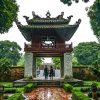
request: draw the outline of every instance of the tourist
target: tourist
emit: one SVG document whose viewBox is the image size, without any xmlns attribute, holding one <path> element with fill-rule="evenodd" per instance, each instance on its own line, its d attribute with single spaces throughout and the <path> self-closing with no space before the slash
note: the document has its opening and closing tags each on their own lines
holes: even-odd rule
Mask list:
<svg viewBox="0 0 100 100">
<path fill-rule="evenodd" d="M 50 76 L 49 74 L 50 78 L 50 79 L 54 79 L 53 78 L 54 71 L 52 65 L 50 68 L 50 74 L 49 72 Z"/>
<path fill-rule="evenodd" d="M 45 66 L 44 71 L 45 80 L 46 79 L 48 79 L 48 70 L 47 66 Z"/>
</svg>

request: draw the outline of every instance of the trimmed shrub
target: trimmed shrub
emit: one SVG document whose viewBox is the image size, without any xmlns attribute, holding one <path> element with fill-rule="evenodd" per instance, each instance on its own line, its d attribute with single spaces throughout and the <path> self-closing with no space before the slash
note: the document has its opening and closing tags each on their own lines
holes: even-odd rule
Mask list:
<svg viewBox="0 0 100 100">
<path fill-rule="evenodd" d="M 73 100 L 92 100 L 87 96 L 85 95 L 81 92 L 74 91 L 73 90 L 72 95 Z"/>
<path fill-rule="evenodd" d="M 4 88 L 12 88 L 13 87 L 13 83 L 11 82 L 0 82 L 0 84 L 4 86 Z"/>
<path fill-rule="evenodd" d="M 16 88 L 4 88 L 4 93 L 15 93 L 16 92 Z"/>
<path fill-rule="evenodd" d="M 15 93 L 15 94 L 8 98 L 7 100 L 24 100 L 23 96 L 21 96 L 23 95 L 19 93 Z"/>
<path fill-rule="evenodd" d="M 64 82 L 63 87 L 66 92 L 72 92 L 73 86 L 69 84 L 65 84 Z"/>
<path fill-rule="evenodd" d="M 92 98 L 92 92 L 90 92 L 89 91 L 88 96 Z M 97 96 L 100 97 L 100 92 L 97 92 Z"/>
<path fill-rule="evenodd" d="M 16 93 L 24 93 L 25 91 L 25 89 L 23 88 L 16 88 Z"/>
<path fill-rule="evenodd" d="M 84 88 L 81 88 L 81 92 L 87 92 L 91 91 L 91 88 L 86 87 L 82 87 Z"/>
<path fill-rule="evenodd" d="M 24 87 L 25 92 L 29 92 L 38 85 L 31 83 L 30 83 L 25 86 Z"/>
<path fill-rule="evenodd" d="M 74 91 L 80 92 L 81 88 L 79 87 L 74 87 L 73 90 Z"/>
</svg>

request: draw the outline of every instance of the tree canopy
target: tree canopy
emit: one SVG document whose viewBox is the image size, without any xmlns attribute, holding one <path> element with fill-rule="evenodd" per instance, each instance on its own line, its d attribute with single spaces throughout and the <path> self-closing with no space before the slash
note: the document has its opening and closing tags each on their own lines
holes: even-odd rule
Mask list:
<svg viewBox="0 0 100 100">
<path fill-rule="evenodd" d="M 94 32 L 94 33 L 97 37 L 99 40 L 100 43 L 100 0 L 96 0 L 93 5 L 89 8 L 88 15 L 90 18 L 90 23 Z"/>
<path fill-rule="evenodd" d="M 60 58 L 58 57 L 53 57 L 52 60 L 54 64 L 55 68 L 60 68 L 61 64 Z"/>
<path fill-rule="evenodd" d="M 65 4 L 68 4 L 66 5 L 71 6 L 73 2 L 78 3 L 79 3 L 80 0 L 61 0 L 59 0 Z M 82 1 L 86 3 L 90 0 L 82 0 L 80 1 Z"/>
<path fill-rule="evenodd" d="M 36 60 L 36 64 L 38 68 L 42 63 L 44 59 L 43 57 L 37 57 Z"/>
<path fill-rule="evenodd" d="M 11 61 L 11 65 L 16 65 L 21 56 L 20 50 L 21 52 L 21 47 L 15 42 L 11 42 L 7 40 L 5 41 L 0 41 L 0 59 L 5 58 L 10 60 Z"/>
<path fill-rule="evenodd" d="M 13 22 L 16 18 L 17 17 L 18 7 L 15 0 L 0 0 L 0 33 L 8 32 L 8 31 L 12 26 Z"/>
<path fill-rule="evenodd" d="M 78 46 L 77 45 L 74 49 L 74 55 L 77 59 L 79 63 L 80 64 L 87 65 L 91 65 L 94 63 L 92 62 L 98 61 L 99 65 L 100 63 L 100 62 L 98 58 L 98 57 L 100 50 L 100 45 L 98 43 L 94 42 L 81 42 L 83 43 L 79 43 Z"/>
</svg>

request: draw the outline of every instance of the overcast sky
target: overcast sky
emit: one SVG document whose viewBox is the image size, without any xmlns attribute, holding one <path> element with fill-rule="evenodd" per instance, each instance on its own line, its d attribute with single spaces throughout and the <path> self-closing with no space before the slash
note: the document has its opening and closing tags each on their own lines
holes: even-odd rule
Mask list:
<svg viewBox="0 0 100 100">
<path fill-rule="evenodd" d="M 95 0 L 89 0 L 92 2 L 87 3 L 87 4 L 80 1 L 81 2 L 77 4 L 73 3 L 71 7 L 67 7 L 69 6 L 63 4 L 63 3 L 59 1 L 61 0 L 17 0 L 17 2 L 20 8 L 19 7 L 18 17 L 19 21 L 23 24 L 25 25 L 26 23 L 25 18 L 24 20 L 23 15 L 30 16 L 28 17 L 32 18 L 32 11 L 35 11 L 35 13 L 42 17 L 45 17 L 46 12 L 49 10 L 51 14 L 51 17 L 55 17 L 60 14 L 61 14 L 62 11 L 64 11 L 64 18 L 66 18 L 71 15 L 73 15 L 73 17 L 70 23 L 70 24 L 74 24 L 80 17 L 82 20 L 82 21 L 79 27 L 70 41 L 67 42 L 73 42 L 74 47 L 75 46 L 79 44 L 77 43 L 84 42 L 97 41 L 96 37 L 94 36 L 89 23 L 89 18 L 87 17 L 87 13 L 85 9 L 85 8 L 91 6 L 89 5 L 93 4 L 93 1 Z M 0 35 L 0 40 L 8 40 L 17 42 L 23 49 L 24 47 L 24 42 L 26 42 L 26 41 L 18 29 L 15 23 L 13 23 L 13 27 L 9 30 L 9 32 L 3 35 Z"/>
</svg>

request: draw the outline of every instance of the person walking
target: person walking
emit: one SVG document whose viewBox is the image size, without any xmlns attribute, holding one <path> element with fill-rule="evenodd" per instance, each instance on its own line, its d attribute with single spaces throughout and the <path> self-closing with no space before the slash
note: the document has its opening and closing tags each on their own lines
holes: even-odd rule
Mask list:
<svg viewBox="0 0 100 100">
<path fill-rule="evenodd" d="M 54 71 L 52 65 L 50 68 L 50 79 L 53 79 L 53 75 Z"/>
<path fill-rule="evenodd" d="M 48 70 L 47 66 L 45 66 L 44 71 L 45 80 L 46 79 L 48 79 Z"/>
</svg>

